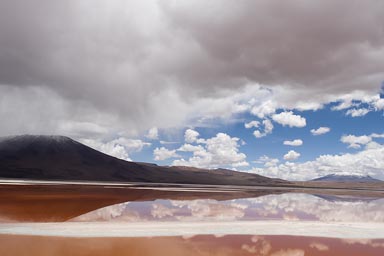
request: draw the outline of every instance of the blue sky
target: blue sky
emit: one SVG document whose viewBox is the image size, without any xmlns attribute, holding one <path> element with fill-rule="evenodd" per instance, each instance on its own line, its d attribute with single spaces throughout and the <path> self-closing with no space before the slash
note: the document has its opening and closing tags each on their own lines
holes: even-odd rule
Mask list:
<svg viewBox="0 0 384 256">
<path fill-rule="evenodd" d="M 376 95 L 366 96 L 359 100 L 341 100 L 316 106 L 316 109 L 305 110 L 277 108 L 268 114 L 261 117 L 258 113 L 250 113 L 249 108 L 225 117 L 205 118 L 201 125 L 163 129 L 154 127 L 136 140 L 141 142 L 140 147 L 132 149 L 119 138 L 106 143 L 111 147 L 103 150 L 107 153 L 114 154 L 118 157 L 141 162 L 155 162 L 160 165 L 184 165 L 205 168 L 227 168 L 242 171 L 258 173 L 267 176 L 303 180 L 314 178 L 332 173 L 364 175 L 369 175 L 382 179 L 383 175 L 381 159 L 368 159 L 371 163 L 367 163 L 367 155 L 372 153 L 381 155 L 383 150 L 384 134 L 383 96 L 378 88 Z M 84 141 L 101 150 L 103 149 L 102 143 L 97 145 Z M 271 128 L 267 132 L 264 123 L 266 119 Z M 286 115 L 287 119 L 278 119 L 282 114 Z M 112 151 L 122 145 L 122 151 Z M 319 160 L 323 156 L 327 156 L 327 160 Z M 192 135 L 193 139 L 188 139 L 188 134 Z M 353 112 L 359 113 L 353 117 Z M 191 148 L 186 150 L 186 145 Z"/>
<path fill-rule="evenodd" d="M 15 1 L 0 1 L 0 15 L 4 21 L 0 25 L 0 120 L 0 136 L 27 134 L 49 134 L 69 136 L 107 154 L 127 160 L 153 162 L 163 165 L 185 165 L 206 168 L 226 168 L 293 180 L 306 180 L 333 173 L 368 175 L 384 179 L 383 100 L 384 62 L 384 2 L 373 0 L 351 2 L 347 0 L 277 1 L 272 0 L 244 1 L 221 0 L 167 1 L 114 0 L 97 2 L 41 0 L 41 5 L 26 1 L 21 5 Z"/>
</svg>

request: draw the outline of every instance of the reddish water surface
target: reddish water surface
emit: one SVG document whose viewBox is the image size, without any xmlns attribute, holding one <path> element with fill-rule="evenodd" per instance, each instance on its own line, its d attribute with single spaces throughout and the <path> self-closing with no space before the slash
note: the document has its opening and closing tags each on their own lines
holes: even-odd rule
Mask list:
<svg viewBox="0 0 384 256">
<path fill-rule="evenodd" d="M 233 236 L 229 235 L 220 237 L 212 236 L 174 237 L 139 238 L 70 238 L 27 236 L 20 236 L 2 235 L 0 238 L 0 255 L 5 256 L 50 256 L 54 255 L 59 256 L 111 255 L 122 256 L 126 255 L 133 256 L 153 255 L 154 256 L 178 256 L 182 255 L 193 256 L 200 256 L 215 255 L 219 256 L 232 255 L 293 256 L 301 256 L 305 255 L 320 256 L 324 255 L 345 256 L 382 256 L 384 251 L 384 239 L 368 240 L 355 240 L 306 237 L 278 236 Z"/>
<path fill-rule="evenodd" d="M 288 221 L 347 222 L 370 223 L 376 225 L 384 223 L 384 199 L 380 197 L 333 196 L 296 193 L 282 193 L 282 191 L 242 191 L 213 193 L 209 191 L 173 191 L 150 189 L 120 189 L 65 187 L 32 187 L 0 187 L 0 230 L 7 225 L 13 225 L 24 228 L 26 222 L 53 222 L 59 230 L 65 221 L 78 226 L 81 222 L 102 223 L 114 222 L 128 227 L 137 222 L 163 222 L 171 225 L 181 222 L 259 221 L 274 220 Z M 147 255 L 166 256 L 175 255 L 179 256 L 186 255 L 196 256 L 203 255 L 250 255 L 273 256 L 332 255 L 339 256 L 384 256 L 384 236 L 377 239 L 354 239 L 289 236 L 262 236 L 255 231 L 255 235 L 206 235 L 158 237 L 148 234 L 144 237 L 91 237 L 68 237 L 40 236 L 38 228 L 33 235 L 12 235 L 12 230 L 5 230 L 0 237 L 0 256 L 42 256 L 61 255 L 65 256 L 88 255 L 140 256 Z M 102 232 L 108 233 L 108 228 Z"/>
</svg>

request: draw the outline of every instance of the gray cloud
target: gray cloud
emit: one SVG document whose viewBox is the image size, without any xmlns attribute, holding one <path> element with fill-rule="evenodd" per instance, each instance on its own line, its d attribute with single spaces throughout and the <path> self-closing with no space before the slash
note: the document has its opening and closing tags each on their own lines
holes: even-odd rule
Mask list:
<svg viewBox="0 0 384 256">
<path fill-rule="evenodd" d="M 43 105 L 56 108 L 68 121 L 75 115 L 80 120 L 84 117 L 99 125 L 108 124 L 108 112 L 115 120 L 116 129 L 129 130 L 140 130 L 154 126 L 162 127 L 180 124 L 195 110 L 194 106 L 199 98 L 223 98 L 251 83 L 259 83 L 269 86 L 284 85 L 303 94 L 306 100 L 308 94 L 315 92 L 319 95 L 347 93 L 357 89 L 369 92 L 377 91 L 384 76 L 384 3 L 380 1 L 340 1 L 322 0 L 309 2 L 296 0 L 283 2 L 274 0 L 254 1 L 194 1 L 190 2 L 172 1 L 109 1 L 105 2 L 83 1 L 17 1 L 5 0 L 0 2 L 0 86 L 8 101 L 16 102 L 32 88 L 57 97 L 26 97 L 17 107 L 4 109 L 1 117 L 20 114 L 19 107 L 32 106 L 29 130 L 40 131 L 55 113 L 51 109 L 45 110 L 46 116 L 40 114 Z M 78 113 L 83 103 L 89 107 L 88 114 Z M 10 121 L 9 126 L 18 127 L 16 123 Z M 12 127 L 0 131 L 7 134 Z M 15 94 L 14 86 L 21 94 Z M 36 122 L 36 117 L 41 118 L 41 122 Z"/>
<path fill-rule="evenodd" d="M 245 1 L 229 2 L 225 4 L 221 1 L 212 1 L 209 5 L 204 1 L 197 1 L 187 4 L 173 1 L 164 8 L 173 24 L 194 39 L 216 65 L 200 63 L 200 69 L 192 69 L 192 73 L 201 70 L 198 77 L 215 76 L 214 80 L 218 80 L 229 75 L 232 78 L 245 78 L 266 84 L 272 84 L 276 83 L 306 86 L 314 86 L 323 85 L 344 91 L 354 88 L 369 87 L 378 89 L 379 84 L 372 76 L 377 75 L 382 77 L 383 60 L 377 56 L 383 55 L 383 32 L 384 4 L 377 1 L 356 2 L 344 1 L 288 1 L 284 3 L 280 1 Z"/>
</svg>

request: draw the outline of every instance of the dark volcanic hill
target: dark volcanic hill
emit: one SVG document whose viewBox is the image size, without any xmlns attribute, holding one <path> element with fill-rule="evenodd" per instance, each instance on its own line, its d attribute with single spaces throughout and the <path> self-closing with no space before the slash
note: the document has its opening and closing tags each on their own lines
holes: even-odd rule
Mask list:
<svg viewBox="0 0 384 256">
<path fill-rule="evenodd" d="M 369 176 L 351 175 L 343 175 L 332 174 L 314 179 L 311 181 L 333 182 L 382 182 L 381 180 L 375 179 Z"/>
<path fill-rule="evenodd" d="M 277 179 L 273 179 L 254 174 L 245 173 L 222 169 L 214 170 L 203 169 L 184 167 L 164 167 L 151 164 L 130 162 L 118 159 L 102 153 L 84 145 L 67 137 L 59 136 L 43 136 L 21 135 L 23 136 L 5 137 L 0 139 L 0 178 L 47 180 L 67 180 L 102 181 L 125 182 L 149 182 L 164 183 L 232 185 L 273 185 L 286 184 L 290 182 Z"/>
</svg>

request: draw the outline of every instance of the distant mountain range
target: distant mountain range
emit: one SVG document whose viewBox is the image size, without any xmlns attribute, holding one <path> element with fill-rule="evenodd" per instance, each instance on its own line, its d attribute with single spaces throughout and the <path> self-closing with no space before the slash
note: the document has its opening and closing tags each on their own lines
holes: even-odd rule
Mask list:
<svg viewBox="0 0 384 256">
<path fill-rule="evenodd" d="M 291 184 L 287 181 L 265 177 L 259 175 L 222 169 L 213 170 L 188 167 L 175 167 L 159 166 L 154 164 L 131 162 L 118 159 L 95 150 L 67 137 L 59 136 L 43 136 L 24 135 L 18 136 L 0 138 L 0 178 L 17 179 L 83 181 L 138 182 L 170 183 L 191 184 L 234 185 L 258 185 L 273 186 L 285 184 Z"/>
<path fill-rule="evenodd" d="M 332 174 L 328 175 L 311 180 L 311 181 L 315 181 L 334 182 L 382 182 L 381 180 L 375 179 L 367 175 L 368 176 L 354 175 L 347 175 L 335 174 Z"/>
</svg>

